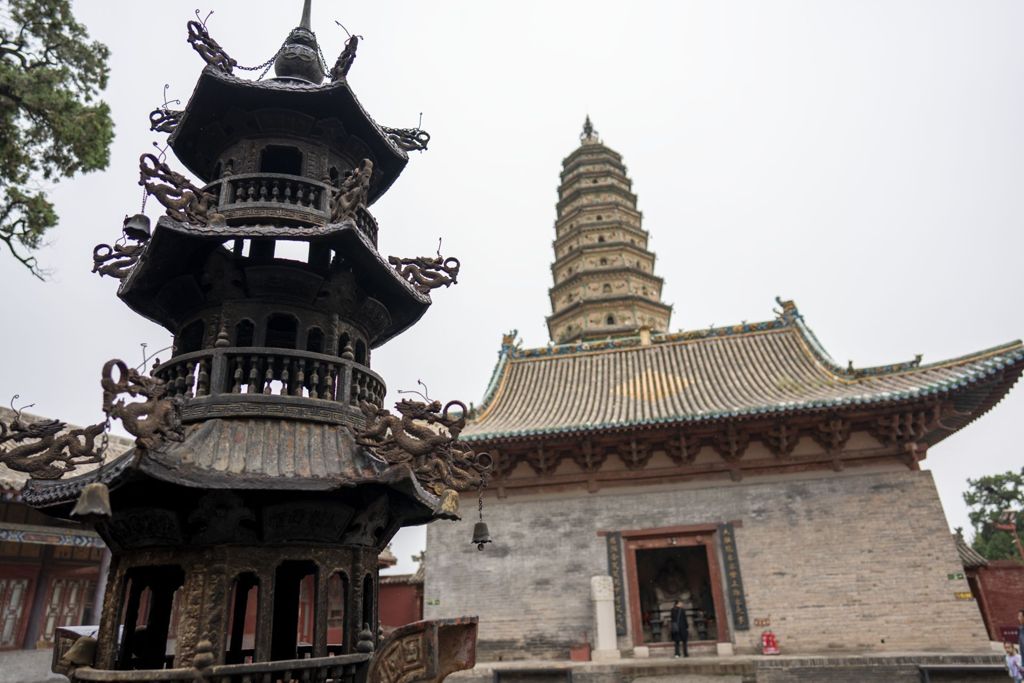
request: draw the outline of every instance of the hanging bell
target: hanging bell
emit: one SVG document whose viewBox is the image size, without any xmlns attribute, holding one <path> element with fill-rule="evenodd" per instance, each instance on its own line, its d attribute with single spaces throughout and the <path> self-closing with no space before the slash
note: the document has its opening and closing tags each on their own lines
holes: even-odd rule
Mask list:
<svg viewBox="0 0 1024 683">
<path fill-rule="evenodd" d="M 141 242 L 147 241 L 151 237 L 150 220 L 145 214 L 140 213 L 132 216 L 126 216 L 123 225 L 123 234 L 130 239 Z"/>
<path fill-rule="evenodd" d="M 478 521 L 474 526 L 472 543 L 477 545 L 478 551 L 483 551 L 485 544 L 492 543 L 489 533 L 488 527 L 486 523 L 482 521 Z"/>
<path fill-rule="evenodd" d="M 86 522 L 95 523 L 109 520 L 112 514 L 110 502 L 109 488 L 103 483 L 94 482 L 86 485 L 80 494 L 70 515 Z"/>
</svg>

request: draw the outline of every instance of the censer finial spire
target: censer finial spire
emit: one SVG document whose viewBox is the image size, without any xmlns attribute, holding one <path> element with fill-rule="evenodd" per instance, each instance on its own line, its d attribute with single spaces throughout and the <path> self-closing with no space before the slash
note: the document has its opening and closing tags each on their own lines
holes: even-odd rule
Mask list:
<svg viewBox="0 0 1024 683">
<path fill-rule="evenodd" d="M 325 65 L 321 61 L 320 52 L 315 35 L 311 29 L 311 0 L 304 0 L 303 11 L 299 26 L 291 31 L 282 46 L 274 62 L 275 75 L 279 78 L 290 78 L 317 86 L 323 81 Z"/>
</svg>

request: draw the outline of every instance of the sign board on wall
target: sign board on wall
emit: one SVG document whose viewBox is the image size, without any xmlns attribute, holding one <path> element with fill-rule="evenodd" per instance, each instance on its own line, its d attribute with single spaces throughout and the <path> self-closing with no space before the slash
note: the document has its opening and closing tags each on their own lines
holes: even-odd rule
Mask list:
<svg viewBox="0 0 1024 683">
<path fill-rule="evenodd" d="M 612 579 L 614 594 L 614 602 L 616 633 L 621 636 L 627 634 L 625 593 L 623 583 L 623 562 L 621 546 L 621 532 L 613 532 L 606 536 L 608 563 L 608 571 Z"/>
<path fill-rule="evenodd" d="M 726 591 L 733 618 L 733 623 L 735 630 L 749 630 L 750 626 L 735 540 L 733 525 L 729 522 L 719 525 L 719 535 L 726 579 Z"/>
</svg>

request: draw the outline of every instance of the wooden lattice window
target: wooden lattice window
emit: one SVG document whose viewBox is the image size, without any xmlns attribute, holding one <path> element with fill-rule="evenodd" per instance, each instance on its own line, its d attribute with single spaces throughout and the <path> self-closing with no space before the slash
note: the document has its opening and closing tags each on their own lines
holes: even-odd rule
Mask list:
<svg viewBox="0 0 1024 683">
<path fill-rule="evenodd" d="M 11 577 L 9 578 L 0 578 L 0 650 L 20 648 L 25 619 L 30 603 L 29 591 L 31 580 L 26 577 Z"/>
<path fill-rule="evenodd" d="M 95 582 L 87 579 L 65 578 L 56 578 L 51 584 L 46 610 L 43 628 L 39 640 L 53 644 L 56 627 L 81 624 L 87 607 L 91 607 L 92 599 L 95 589 Z"/>
</svg>

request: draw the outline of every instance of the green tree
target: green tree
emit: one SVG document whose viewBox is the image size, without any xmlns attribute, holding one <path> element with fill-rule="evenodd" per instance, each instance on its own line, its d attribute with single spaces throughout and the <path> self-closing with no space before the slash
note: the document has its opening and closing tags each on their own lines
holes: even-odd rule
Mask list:
<svg viewBox="0 0 1024 683">
<path fill-rule="evenodd" d="M 86 28 L 75 20 L 68 0 L 0 0 L 0 238 L 15 258 L 41 280 L 46 275 L 33 253 L 42 245 L 45 232 L 57 224 L 57 216 L 41 185 L 74 175 L 105 168 L 109 162 L 109 149 L 114 133 L 109 107 L 96 97 L 107 85 L 109 48 L 98 42 L 90 41 Z"/>
<path fill-rule="evenodd" d="M 1020 559 L 1010 532 L 995 528 L 1006 513 L 1010 512 L 1018 530 L 1024 528 L 1024 467 L 1019 472 L 1009 471 L 1005 473 L 986 476 L 976 479 L 968 479 L 969 489 L 962 495 L 970 508 L 969 518 L 974 531 L 973 548 L 988 559 Z"/>
</svg>

